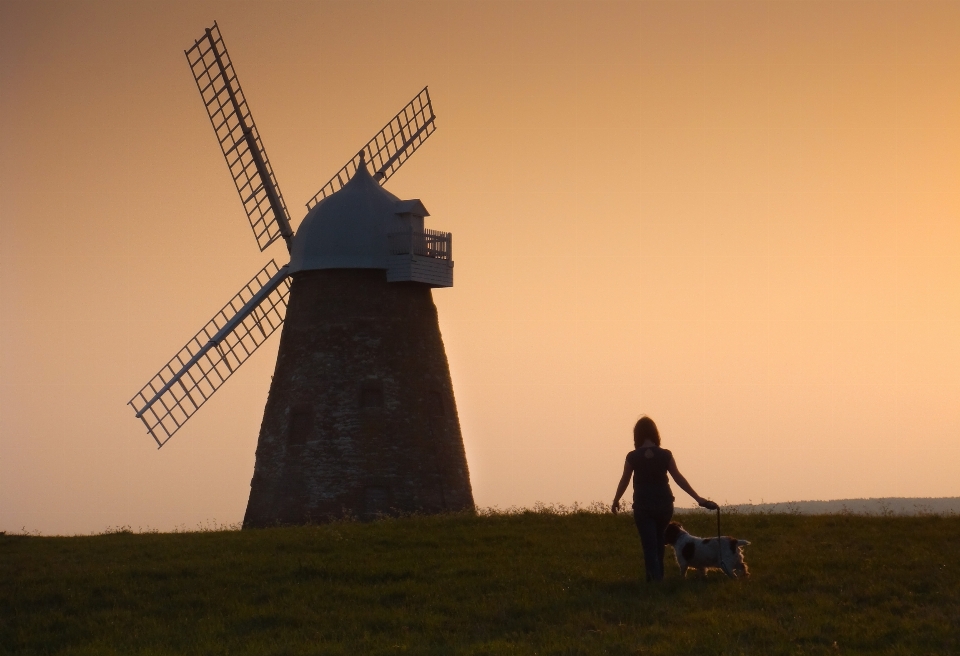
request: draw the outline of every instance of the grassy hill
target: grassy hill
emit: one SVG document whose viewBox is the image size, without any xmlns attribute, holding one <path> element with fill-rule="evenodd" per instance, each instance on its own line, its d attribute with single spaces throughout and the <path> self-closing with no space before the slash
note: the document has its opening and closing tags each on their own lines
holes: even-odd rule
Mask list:
<svg viewBox="0 0 960 656">
<path fill-rule="evenodd" d="M 725 516 L 724 532 L 753 541 L 745 550 L 753 578 L 740 584 L 713 573 L 704 580 L 681 580 L 670 550 L 667 580 L 657 586 L 644 583 L 639 542 L 630 517 L 583 513 L 562 515 L 534 512 L 508 515 L 423 517 L 298 528 L 166 534 L 110 534 L 86 537 L 0 536 L 0 653 L 143 654 L 635 654 L 960 653 L 960 517 L 904 517 L 748 515 Z M 681 519 L 693 534 L 709 535 L 715 526 L 712 515 L 694 514 Z"/>
<path fill-rule="evenodd" d="M 864 498 L 829 500 L 810 500 L 787 502 L 751 504 L 739 504 L 730 508 L 744 514 L 762 513 L 787 514 L 856 514 L 885 516 L 898 515 L 929 515 L 933 514 L 950 515 L 960 514 L 960 497 L 943 497 L 929 498 L 907 497 L 889 497 L 885 498 Z"/>
</svg>

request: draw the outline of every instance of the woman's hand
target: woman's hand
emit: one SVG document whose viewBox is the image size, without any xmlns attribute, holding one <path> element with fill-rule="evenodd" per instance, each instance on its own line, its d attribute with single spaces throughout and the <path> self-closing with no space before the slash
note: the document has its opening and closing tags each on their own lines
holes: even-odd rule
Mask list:
<svg viewBox="0 0 960 656">
<path fill-rule="evenodd" d="M 697 499 L 699 506 L 711 510 L 716 510 L 719 508 L 718 504 L 713 501 L 706 499 L 701 497 Z"/>
<path fill-rule="evenodd" d="M 617 489 L 611 508 L 613 514 L 617 514 L 619 509 L 619 504 L 622 496 L 626 490 L 633 472 L 633 467 L 628 457 L 624 463 L 624 467 L 623 474 L 619 483 Z"/>
</svg>

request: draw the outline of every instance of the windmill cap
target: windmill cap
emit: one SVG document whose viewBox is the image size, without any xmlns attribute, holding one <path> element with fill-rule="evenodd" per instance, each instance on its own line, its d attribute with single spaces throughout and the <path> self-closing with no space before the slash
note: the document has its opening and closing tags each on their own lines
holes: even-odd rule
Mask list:
<svg viewBox="0 0 960 656">
<path fill-rule="evenodd" d="M 378 268 L 387 269 L 389 252 L 387 235 L 402 229 L 405 225 L 400 215 L 430 216 L 420 199 L 402 200 L 390 193 L 374 180 L 365 164 L 361 164 L 354 175 L 341 189 L 324 199 L 310 210 L 298 228 L 292 244 L 290 267 L 291 273 L 306 270 L 338 268 Z"/>
</svg>

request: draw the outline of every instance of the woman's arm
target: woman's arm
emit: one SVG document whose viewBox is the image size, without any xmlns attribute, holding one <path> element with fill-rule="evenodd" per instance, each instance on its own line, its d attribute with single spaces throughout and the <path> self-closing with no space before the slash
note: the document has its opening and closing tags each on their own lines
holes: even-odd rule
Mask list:
<svg viewBox="0 0 960 656">
<path fill-rule="evenodd" d="M 627 458 L 625 461 L 623 474 L 617 488 L 616 494 L 612 506 L 612 511 L 615 515 L 619 509 L 619 502 L 627 487 L 630 481 L 631 476 L 633 473 L 633 467 Z"/>
<path fill-rule="evenodd" d="M 673 478 L 677 485 L 695 499 L 700 506 L 707 508 L 711 510 L 716 510 L 719 506 L 714 502 L 699 496 L 685 478 L 679 471 L 674 458 L 671 456 L 668 470 Z"/>
</svg>

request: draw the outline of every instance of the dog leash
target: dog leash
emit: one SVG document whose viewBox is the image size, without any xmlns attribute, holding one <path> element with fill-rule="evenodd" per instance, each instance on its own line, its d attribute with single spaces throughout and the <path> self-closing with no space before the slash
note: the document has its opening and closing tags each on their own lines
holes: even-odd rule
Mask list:
<svg viewBox="0 0 960 656">
<path fill-rule="evenodd" d="M 720 508 L 718 504 L 716 509 L 718 537 L 718 558 L 721 570 L 731 579 L 735 579 L 736 578 L 725 562 L 722 555 L 722 541 L 720 523 Z"/>
</svg>

